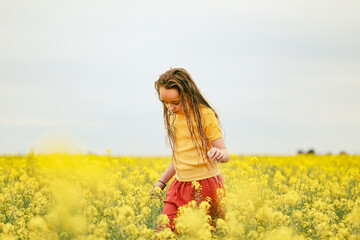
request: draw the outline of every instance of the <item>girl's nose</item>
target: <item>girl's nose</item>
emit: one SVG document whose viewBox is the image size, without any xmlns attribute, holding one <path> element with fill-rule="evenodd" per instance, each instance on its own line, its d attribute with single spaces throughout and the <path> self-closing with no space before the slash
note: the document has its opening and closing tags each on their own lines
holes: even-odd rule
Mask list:
<svg viewBox="0 0 360 240">
<path fill-rule="evenodd" d="M 175 106 L 173 104 L 169 104 L 168 107 L 168 109 L 172 111 L 175 110 Z"/>
</svg>

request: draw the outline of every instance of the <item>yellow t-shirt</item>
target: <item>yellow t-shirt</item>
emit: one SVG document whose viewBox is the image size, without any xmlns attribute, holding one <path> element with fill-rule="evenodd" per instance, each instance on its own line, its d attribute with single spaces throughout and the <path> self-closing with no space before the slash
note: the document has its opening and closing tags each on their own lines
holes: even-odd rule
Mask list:
<svg viewBox="0 0 360 240">
<path fill-rule="evenodd" d="M 185 114 L 176 114 L 174 122 L 175 144 L 174 157 L 175 155 L 174 162 L 176 173 L 176 177 L 178 180 L 183 182 L 199 180 L 212 177 L 221 173 L 217 165 L 212 161 L 208 162 L 205 155 L 202 151 L 200 157 L 191 138 L 191 135 L 187 125 Z M 214 112 L 209 107 L 201 107 L 202 121 L 204 133 L 210 142 L 223 137 L 219 124 Z M 193 121 L 195 134 L 198 140 L 200 140 L 197 130 L 196 124 Z M 208 163 L 205 165 L 204 160 Z"/>
</svg>

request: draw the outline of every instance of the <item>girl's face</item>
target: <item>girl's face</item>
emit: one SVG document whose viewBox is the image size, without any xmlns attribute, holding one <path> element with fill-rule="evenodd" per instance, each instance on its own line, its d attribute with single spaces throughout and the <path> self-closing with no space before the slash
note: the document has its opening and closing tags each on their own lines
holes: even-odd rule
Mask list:
<svg viewBox="0 0 360 240">
<path fill-rule="evenodd" d="M 163 87 L 160 87 L 159 91 L 162 102 L 164 103 L 167 108 L 167 109 L 176 114 L 183 114 L 181 99 L 179 93 L 177 89 L 167 89 Z"/>
</svg>

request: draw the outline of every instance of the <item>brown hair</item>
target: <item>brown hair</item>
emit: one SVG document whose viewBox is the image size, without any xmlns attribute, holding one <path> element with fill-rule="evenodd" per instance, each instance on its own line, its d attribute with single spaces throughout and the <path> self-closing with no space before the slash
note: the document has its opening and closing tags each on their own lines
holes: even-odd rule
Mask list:
<svg viewBox="0 0 360 240">
<path fill-rule="evenodd" d="M 179 93 L 181 100 L 182 108 L 185 115 L 188 128 L 189 129 L 192 141 L 200 157 L 202 151 L 209 163 L 212 163 L 207 155 L 208 147 L 212 145 L 204 133 L 203 126 L 204 121 L 200 110 L 201 104 L 213 110 L 216 117 L 220 123 L 217 113 L 215 111 L 205 99 L 196 85 L 189 73 L 184 68 L 171 68 L 171 69 L 162 74 L 156 82 L 155 80 L 155 88 L 157 92 L 159 100 L 162 101 L 160 94 L 160 87 L 163 87 L 167 89 L 176 89 Z M 167 109 L 167 108 L 163 102 L 163 114 L 165 127 L 167 130 L 167 143 L 170 144 L 173 154 L 174 159 L 175 139 L 173 125 L 175 118 L 170 123 L 170 116 L 174 114 Z M 191 113 L 194 117 L 194 121 L 198 130 L 198 135 L 200 138 L 200 142 L 196 139 L 194 123 L 192 122 Z M 205 161 L 204 159 L 205 166 L 209 169 Z M 176 117 L 175 113 L 173 117 Z"/>
</svg>

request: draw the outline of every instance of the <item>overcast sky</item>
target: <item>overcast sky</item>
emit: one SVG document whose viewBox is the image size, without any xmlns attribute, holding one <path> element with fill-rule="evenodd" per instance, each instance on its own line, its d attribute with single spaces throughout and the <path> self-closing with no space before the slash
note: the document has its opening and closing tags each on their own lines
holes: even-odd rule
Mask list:
<svg viewBox="0 0 360 240">
<path fill-rule="evenodd" d="M 219 114 L 227 147 L 231 153 L 244 154 L 295 154 L 300 149 L 306 151 L 312 148 L 321 154 L 345 152 L 360 155 L 360 2 L 355 0 L 341 1 L 315 1 L 311 0 L 291 1 L 188 0 L 177 1 L 169 0 L 112 0 L 100 1 L 82 0 L 70 1 L 36 0 L 32 1 L 0 0 L 0 154 L 10 154 L 27 153 L 32 145 L 36 152 L 54 151 L 54 146 L 73 152 L 105 154 L 107 149 L 118 155 L 171 155 L 171 150 L 166 145 L 161 103 L 157 99 L 154 83 L 160 75 L 171 67 L 183 67 L 189 71 L 205 97 Z"/>
</svg>

